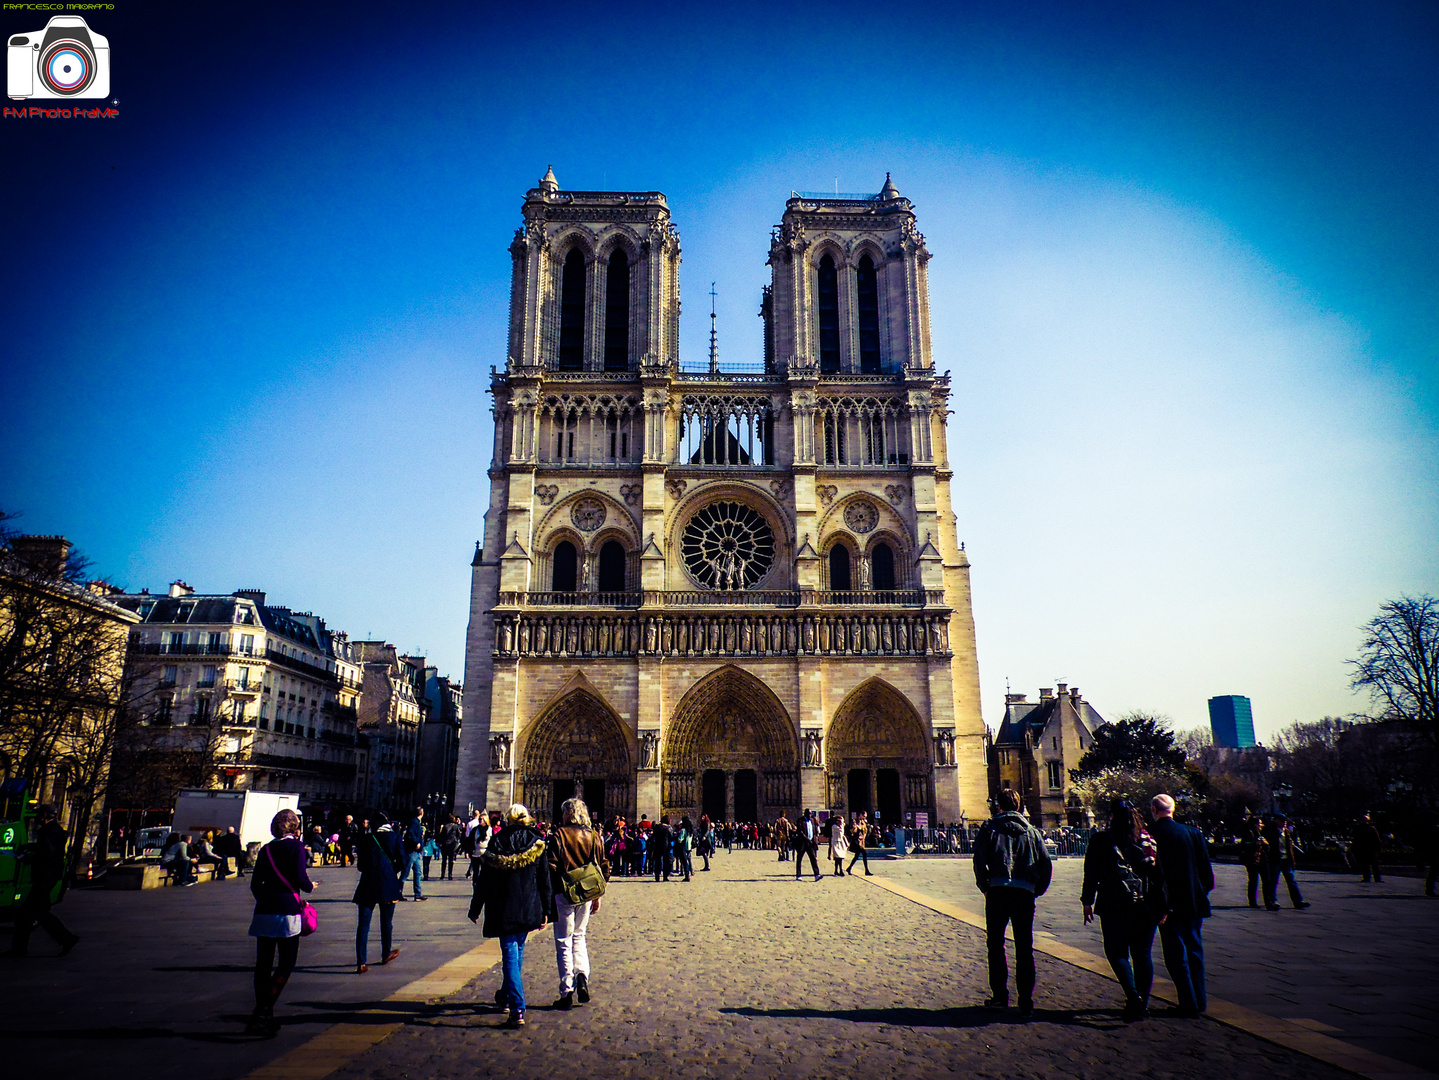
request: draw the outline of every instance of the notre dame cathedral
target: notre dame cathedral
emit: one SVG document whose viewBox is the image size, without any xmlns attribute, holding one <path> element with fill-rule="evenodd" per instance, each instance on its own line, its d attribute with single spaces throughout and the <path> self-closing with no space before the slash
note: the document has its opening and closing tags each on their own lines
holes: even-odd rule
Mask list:
<svg viewBox="0 0 1439 1080">
<path fill-rule="evenodd" d="M 491 380 L 495 426 L 490 505 L 473 563 L 457 804 L 494 809 L 522 800 L 538 818 L 552 818 L 563 799 L 579 793 L 602 816 L 679 813 L 742 821 L 770 820 L 805 809 L 877 812 L 882 823 L 986 817 L 987 786 L 968 560 L 957 539 L 945 435 L 949 374 L 937 374 L 931 353 L 925 242 L 910 204 L 887 178 L 878 195 L 791 194 L 770 245 L 771 284 L 763 290 L 764 362 L 735 366 L 679 358 L 679 237 L 661 192 L 562 191 L 551 170 L 526 196 L 513 243 L 508 358 Z"/>
</svg>

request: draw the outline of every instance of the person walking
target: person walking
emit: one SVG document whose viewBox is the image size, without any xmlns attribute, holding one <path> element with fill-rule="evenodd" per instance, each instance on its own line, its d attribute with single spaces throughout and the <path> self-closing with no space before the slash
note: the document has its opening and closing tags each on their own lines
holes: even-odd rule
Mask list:
<svg viewBox="0 0 1439 1080">
<path fill-rule="evenodd" d="M 605 883 L 610 880 L 611 868 L 599 834 L 593 829 L 587 806 L 580 798 L 572 798 L 561 804 L 561 826 L 552 831 L 547 845 L 552 901 L 550 915 L 553 922 L 560 995 L 554 1006 L 562 1010 L 571 1009 L 576 995 L 581 1004 L 589 1002 L 591 966 L 587 945 L 587 929 L 590 916 L 600 910 L 600 894 L 585 899 L 571 882 L 571 876 L 580 868 L 592 865 L 597 867 Z M 567 887 L 576 892 L 574 901 L 566 892 Z"/>
<path fill-rule="evenodd" d="M 1240 845 L 1240 857 L 1246 871 L 1246 885 L 1249 908 L 1259 908 L 1258 897 L 1263 877 L 1266 841 L 1261 819 L 1250 811 L 1246 811 L 1242 829 L 1242 837 Z M 1266 886 L 1263 893 L 1267 896 L 1268 890 Z"/>
<path fill-rule="evenodd" d="M 1370 813 L 1364 813 L 1357 824 L 1353 833 L 1351 850 L 1356 864 L 1362 875 L 1362 883 L 1369 883 L 1372 877 L 1374 882 L 1379 883 L 1383 881 L 1380 865 L 1381 838 L 1377 828 L 1373 825 Z"/>
<path fill-rule="evenodd" d="M 698 824 L 696 850 L 702 859 L 704 864 L 701 870 L 707 873 L 710 869 L 709 862 L 713 847 L 713 839 L 712 834 L 713 828 L 711 820 L 707 814 L 702 814 Z"/>
<path fill-rule="evenodd" d="M 423 823 L 424 811 L 422 807 L 415 807 L 414 816 L 405 831 L 403 847 L 406 854 L 406 860 L 401 878 L 412 878 L 413 900 L 420 901 L 429 899 L 423 895 L 421 882 L 425 874 L 425 865 L 424 852 L 426 841 L 425 831 Z"/>
<path fill-rule="evenodd" d="M 849 853 L 848 843 L 846 837 L 846 822 L 843 814 L 838 814 L 830 819 L 828 831 L 829 835 L 829 854 L 834 865 L 833 876 L 845 876 L 844 859 Z"/>
<path fill-rule="evenodd" d="M 394 909 L 404 893 L 399 868 L 404 864 L 398 837 L 388 822 L 382 822 L 377 829 L 360 840 L 358 854 L 359 880 L 352 901 L 357 907 L 356 953 L 357 959 L 356 975 L 368 972 L 368 943 L 370 926 L 375 909 L 379 908 L 381 939 L 381 964 L 388 964 L 399 956 L 399 950 L 392 948 Z"/>
<path fill-rule="evenodd" d="M 303 903 L 300 893 L 313 891 L 321 883 L 312 881 L 307 874 L 307 854 L 301 835 L 301 819 L 294 810 L 284 809 L 275 815 L 271 823 L 272 841 L 262 848 L 252 872 L 250 888 L 256 902 L 248 933 L 257 940 L 257 954 L 254 972 L 255 1008 L 246 1030 L 249 1035 L 272 1035 L 277 1031 L 273 1018 L 274 1007 L 295 966 L 302 926 Z"/>
<path fill-rule="evenodd" d="M 1052 877 L 1052 865 L 1041 834 L 1019 813 L 1019 796 L 1012 788 L 1002 789 L 996 799 L 997 815 L 981 827 L 975 841 L 973 868 L 978 887 L 985 897 L 986 928 L 991 996 L 985 1003 L 990 1008 L 1008 1008 L 1008 971 L 1004 949 L 1005 927 L 1011 925 L 1015 944 L 1015 971 L 1020 1017 L 1027 1018 L 1033 1015 L 1033 998 L 1036 981 L 1033 947 L 1033 924 L 1036 900 L 1046 892 Z"/>
<path fill-rule="evenodd" d="M 1169 794 L 1158 794 L 1151 800 L 1152 830 L 1165 879 L 1169 914 L 1159 929 L 1166 968 L 1177 991 L 1180 1015 L 1193 1017 L 1207 1011 L 1202 935 L 1202 922 L 1212 913 L 1208 897 L 1214 886 L 1214 877 L 1205 840 L 1199 830 L 1173 820 L 1175 802 Z"/>
<path fill-rule="evenodd" d="M 810 861 L 815 881 L 819 881 L 821 877 L 817 863 L 817 848 L 819 835 L 818 824 L 815 820 L 811 810 L 805 808 L 795 834 L 795 862 L 796 868 L 795 879 L 799 879 L 802 873 L 802 860 L 807 855 Z"/>
<path fill-rule="evenodd" d="M 483 935 L 500 940 L 503 984 L 495 996 L 496 1004 L 510 1009 L 506 1027 L 524 1026 L 526 1004 L 522 979 L 523 956 L 528 933 L 545 927 L 551 889 L 546 843 L 525 806 L 516 802 L 509 807 L 504 818 L 504 828 L 494 836 L 481 860 L 467 917 L 474 923 L 484 914 Z"/>
<path fill-rule="evenodd" d="M 452 815 L 446 823 L 441 826 L 438 839 L 441 857 L 440 879 L 453 881 L 455 860 L 460 848 L 463 835 L 463 829 L 458 818 Z"/>
<path fill-rule="evenodd" d="M 676 861 L 676 873 L 683 873 L 683 882 L 691 881 L 693 873 L 691 851 L 694 841 L 694 826 L 688 815 L 683 815 L 676 833 L 674 848 Z"/>
<path fill-rule="evenodd" d="M 1276 822 L 1273 817 L 1259 819 L 1261 863 L 1260 868 L 1264 908 L 1270 912 L 1280 910 L 1277 900 L 1277 887 L 1278 867 L 1280 859 L 1279 840 Z"/>
<path fill-rule="evenodd" d="M 669 882 L 671 873 L 674 833 L 669 824 L 670 820 L 669 815 L 664 815 L 653 826 L 649 840 L 649 852 L 655 881 L 660 882 L 662 874 L 664 881 Z"/>
<path fill-rule="evenodd" d="M 33 838 L 20 853 L 20 857 L 30 868 L 29 890 L 16 912 L 11 947 L 5 956 L 17 958 L 26 957 L 33 928 L 37 923 L 60 947 L 60 956 L 66 956 L 80 940 L 52 911 L 53 894 L 65 875 L 65 852 L 67 833 L 59 824 L 57 814 L 52 805 L 40 804 L 35 809 Z"/>
<path fill-rule="evenodd" d="M 864 864 L 864 872 L 866 876 L 873 876 L 868 864 L 867 858 L 868 828 L 867 814 L 861 810 L 849 833 L 848 840 L 852 854 L 848 870 L 851 875 L 856 861 L 862 860 Z"/>
<path fill-rule="evenodd" d="M 471 879 L 477 876 L 481 860 L 489 843 L 492 833 L 491 825 L 487 815 L 476 809 L 467 827 L 466 837 L 465 841 L 469 860 L 465 879 Z"/>
<path fill-rule="evenodd" d="M 778 854 L 777 861 L 781 862 L 788 861 L 790 853 L 790 838 L 794 828 L 783 812 L 774 827 L 774 841 Z"/>
<path fill-rule="evenodd" d="M 347 814 L 337 830 L 337 834 L 342 866 L 350 866 L 356 859 L 356 846 L 367 834 L 361 832 L 354 822 L 353 815 Z"/>
<path fill-rule="evenodd" d="M 1155 931 L 1167 918 L 1166 882 L 1158 862 L 1156 842 L 1144 829 L 1142 817 L 1128 800 L 1115 800 L 1111 806 L 1108 831 L 1092 837 L 1086 851 L 1081 899 L 1086 926 L 1098 915 L 1100 919 L 1104 952 L 1127 998 L 1121 1018 L 1128 1023 L 1148 1016 L 1148 1002 L 1153 980 L 1152 945 Z"/>
<path fill-rule="evenodd" d="M 1284 814 L 1275 814 L 1271 824 L 1272 830 L 1271 841 L 1274 858 L 1273 866 L 1270 872 L 1270 888 L 1269 899 L 1274 905 L 1273 910 L 1278 910 L 1277 893 L 1278 878 L 1283 877 L 1293 909 L 1306 909 L 1311 904 L 1303 899 L 1295 878 L 1296 851 L 1300 850 L 1293 826 Z"/>
</svg>

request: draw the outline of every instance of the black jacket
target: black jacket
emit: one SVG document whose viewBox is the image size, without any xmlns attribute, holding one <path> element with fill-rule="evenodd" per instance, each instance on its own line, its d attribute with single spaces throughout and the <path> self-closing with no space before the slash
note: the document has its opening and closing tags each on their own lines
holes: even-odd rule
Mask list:
<svg viewBox="0 0 1439 1080">
<path fill-rule="evenodd" d="M 1169 818 L 1158 818 L 1150 829 L 1158 849 L 1160 863 L 1166 880 L 1169 907 L 1172 917 L 1179 919 L 1203 919 L 1212 915 L 1208 895 L 1214 886 L 1214 877 L 1205 840 L 1198 830 Z"/>
<path fill-rule="evenodd" d="M 1117 838 L 1109 830 L 1092 834 L 1086 850 L 1081 902 L 1086 905 L 1093 905 L 1096 913 L 1105 918 L 1114 918 L 1134 922 L 1145 919 L 1154 924 L 1169 911 L 1165 875 L 1157 859 L 1147 860 L 1144 850 L 1127 837 Z M 1123 870 L 1125 866 L 1144 883 L 1144 900 L 1136 905 L 1125 886 Z"/>
<path fill-rule="evenodd" d="M 380 903 L 390 903 L 400 901 L 403 892 L 401 875 L 404 860 L 398 835 L 391 828 L 382 831 L 362 836 L 358 844 L 358 864 L 360 876 L 352 901 L 356 904 L 367 907 Z"/>
<path fill-rule="evenodd" d="M 32 842 L 26 846 L 33 888 L 39 891 L 48 891 L 65 876 L 65 851 L 67 832 L 56 821 L 52 820 L 38 826 L 34 833 Z"/>
<path fill-rule="evenodd" d="M 505 827 L 491 842 L 480 862 L 480 873 L 476 876 L 468 918 L 475 920 L 484 913 L 483 934 L 488 937 L 525 933 L 544 926 L 551 887 L 545 840 L 532 825 Z"/>
<path fill-rule="evenodd" d="M 1040 896 L 1048 889 L 1052 876 L 1052 864 L 1041 834 L 1018 812 L 1010 811 L 999 815 L 982 825 L 974 843 L 973 868 L 979 890 L 986 894 L 992 887 L 1016 887 Z"/>
</svg>

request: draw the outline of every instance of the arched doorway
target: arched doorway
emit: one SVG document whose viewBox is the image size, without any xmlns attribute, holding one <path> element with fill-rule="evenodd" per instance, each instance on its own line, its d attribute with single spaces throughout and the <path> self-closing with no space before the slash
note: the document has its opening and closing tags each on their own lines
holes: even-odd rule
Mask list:
<svg viewBox="0 0 1439 1080">
<path fill-rule="evenodd" d="M 717 820 L 772 821 L 784 811 L 793 821 L 799 808 L 799 746 L 795 729 L 784 706 L 758 678 L 731 665 L 713 673 L 692 687 L 674 711 L 664 743 L 662 804 L 666 813 L 695 815 L 704 811 Z"/>
<path fill-rule="evenodd" d="M 592 693 L 576 689 L 551 706 L 531 725 L 519 754 L 519 796 L 537 820 L 554 821 L 564 798 L 582 796 L 595 819 L 606 820 L 618 815 L 634 818 L 634 773 L 628 739 L 617 717 Z"/>
<path fill-rule="evenodd" d="M 886 825 L 904 823 L 916 812 L 926 812 L 934 822 L 934 805 L 930 741 L 917 711 L 901 693 L 880 679 L 870 679 L 851 693 L 839 707 L 827 731 L 825 756 L 833 797 L 844 799 L 843 807 L 831 806 L 848 812 L 868 811 Z"/>
</svg>

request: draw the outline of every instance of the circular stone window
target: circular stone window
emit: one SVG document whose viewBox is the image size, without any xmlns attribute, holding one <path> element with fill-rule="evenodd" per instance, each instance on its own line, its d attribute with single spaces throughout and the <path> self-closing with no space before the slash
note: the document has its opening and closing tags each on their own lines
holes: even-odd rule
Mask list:
<svg viewBox="0 0 1439 1080">
<path fill-rule="evenodd" d="M 742 503 L 727 501 L 709 505 L 694 515 L 683 531 L 681 553 L 689 574 L 707 589 L 732 590 L 752 588 L 767 574 L 773 562 L 775 551 L 774 534 L 761 515 Z"/>
</svg>

